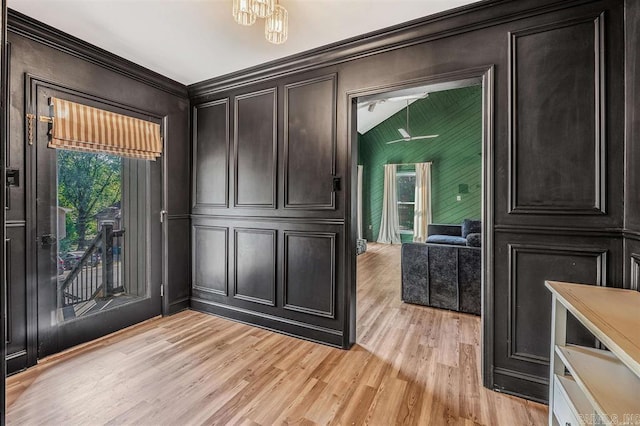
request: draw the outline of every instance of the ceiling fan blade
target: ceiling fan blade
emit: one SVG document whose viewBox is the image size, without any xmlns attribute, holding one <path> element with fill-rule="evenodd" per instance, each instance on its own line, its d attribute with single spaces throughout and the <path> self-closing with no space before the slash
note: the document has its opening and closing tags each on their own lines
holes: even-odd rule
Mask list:
<svg viewBox="0 0 640 426">
<path fill-rule="evenodd" d="M 426 135 L 422 136 L 416 136 L 394 140 L 385 143 L 388 144 L 392 144 L 400 142 L 408 142 L 416 140 L 429 139 L 438 137 L 440 135 Z"/>
<path fill-rule="evenodd" d="M 411 140 L 411 138 L 400 138 L 402 139 L 393 140 L 385 143 L 388 144 L 392 144 L 400 142 L 406 142 Z"/>
<path fill-rule="evenodd" d="M 440 135 L 426 135 L 422 136 L 414 136 L 409 139 L 411 140 L 426 139 L 435 138 L 439 136 Z"/>
</svg>

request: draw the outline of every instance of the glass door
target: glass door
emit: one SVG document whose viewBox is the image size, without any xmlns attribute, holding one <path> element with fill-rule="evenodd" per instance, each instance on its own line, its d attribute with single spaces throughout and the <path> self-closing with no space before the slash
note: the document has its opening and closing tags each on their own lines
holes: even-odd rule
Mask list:
<svg viewBox="0 0 640 426">
<path fill-rule="evenodd" d="M 35 244 L 38 297 L 38 358 L 42 357 L 161 314 L 160 282 L 161 278 L 161 243 L 162 231 L 159 216 L 161 208 L 161 162 L 131 159 L 105 153 L 48 148 L 49 124 L 39 119 L 34 145 L 35 155 L 32 174 L 35 184 Z M 37 87 L 35 97 L 36 117 L 49 116 L 49 100 L 52 96 L 101 108 L 99 103 L 46 87 Z"/>
</svg>

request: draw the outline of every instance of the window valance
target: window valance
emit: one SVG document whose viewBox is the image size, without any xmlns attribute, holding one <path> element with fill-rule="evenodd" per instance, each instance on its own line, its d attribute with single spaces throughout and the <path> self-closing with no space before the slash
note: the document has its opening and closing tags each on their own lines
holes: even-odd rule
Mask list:
<svg viewBox="0 0 640 426">
<path fill-rule="evenodd" d="M 52 97 L 50 100 L 53 110 L 51 137 L 48 147 L 55 148 L 93 152 L 99 152 L 141 159 L 154 160 L 162 155 L 162 140 L 160 134 L 160 125 L 152 122 L 123 115 Z"/>
</svg>

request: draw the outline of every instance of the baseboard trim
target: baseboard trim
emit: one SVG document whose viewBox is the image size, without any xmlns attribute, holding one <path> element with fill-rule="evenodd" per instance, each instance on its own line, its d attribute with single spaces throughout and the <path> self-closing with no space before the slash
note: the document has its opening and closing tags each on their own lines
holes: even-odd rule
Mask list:
<svg viewBox="0 0 640 426">
<path fill-rule="evenodd" d="M 548 379 L 508 369 L 498 367 L 494 369 L 493 374 L 494 380 L 493 390 L 544 404 L 548 404 L 548 400 L 549 384 Z"/>
<path fill-rule="evenodd" d="M 26 350 L 21 350 L 11 354 L 7 354 L 6 359 L 6 371 L 8 376 L 18 373 L 27 369 L 28 364 L 27 361 L 27 354 Z"/>
<path fill-rule="evenodd" d="M 233 306 L 225 305 L 204 299 L 196 298 L 191 298 L 190 308 L 193 310 L 214 315 L 249 325 L 255 326 L 282 334 L 322 344 L 345 349 L 343 346 L 343 335 L 341 331 L 329 329 L 288 319 L 277 317 L 262 313 L 256 312 Z"/>
<path fill-rule="evenodd" d="M 166 315 L 172 315 L 181 311 L 189 309 L 190 305 L 190 299 L 191 298 L 187 297 L 169 303 L 168 308 L 168 310 Z"/>
</svg>

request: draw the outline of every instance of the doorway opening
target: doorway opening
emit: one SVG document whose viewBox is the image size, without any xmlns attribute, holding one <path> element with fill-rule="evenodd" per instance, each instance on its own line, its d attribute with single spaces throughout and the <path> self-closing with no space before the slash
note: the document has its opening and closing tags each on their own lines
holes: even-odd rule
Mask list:
<svg viewBox="0 0 640 426">
<path fill-rule="evenodd" d="M 357 317 L 354 342 L 368 349 L 385 352 L 382 346 L 401 347 L 417 356 L 423 352 L 435 355 L 434 362 L 438 365 L 454 362 L 458 368 L 458 354 L 464 352 L 477 382 L 489 386 L 492 343 L 491 316 L 492 267 L 488 259 L 492 249 L 492 142 L 491 126 L 492 68 L 459 73 L 351 94 L 351 131 L 352 173 L 357 176 L 352 194 L 352 245 L 356 247 L 353 261 L 356 303 L 352 305 Z M 398 339 L 391 345 L 390 338 Z"/>
</svg>

